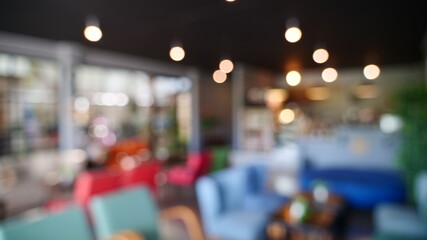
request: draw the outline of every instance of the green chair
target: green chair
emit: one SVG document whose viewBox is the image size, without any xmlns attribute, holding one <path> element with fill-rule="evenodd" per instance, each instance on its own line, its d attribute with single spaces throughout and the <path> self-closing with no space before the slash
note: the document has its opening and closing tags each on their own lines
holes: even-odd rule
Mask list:
<svg viewBox="0 0 427 240">
<path fill-rule="evenodd" d="M 198 240 L 204 239 L 200 224 L 194 212 L 183 206 L 179 206 L 159 211 L 150 194 L 149 190 L 143 186 L 135 187 L 124 189 L 108 194 L 96 196 L 92 201 L 90 205 L 91 214 L 93 218 L 93 223 L 96 235 L 98 239 L 107 239 L 117 232 L 127 231 L 131 231 L 135 232 L 146 240 L 159 240 L 161 236 L 158 231 L 164 226 L 159 223 L 161 219 L 174 220 L 172 219 L 182 220 L 187 229 L 187 235 L 189 239 Z M 179 239 L 176 235 L 174 239 Z"/>
<path fill-rule="evenodd" d="M 375 208 L 374 217 L 376 232 L 375 240 L 427 240 L 427 170 L 417 176 L 415 187 L 415 194 L 416 208 L 412 208 L 405 206 L 399 206 L 391 204 L 383 204 Z"/>
<path fill-rule="evenodd" d="M 229 160 L 229 156 L 230 150 L 228 146 L 214 146 L 211 148 L 212 160 L 210 171 L 211 172 L 217 171 L 223 169 L 227 167 Z"/>
<path fill-rule="evenodd" d="M 38 216 L 36 219 L 18 218 L 7 220 L 0 224 L 0 240 L 59 240 L 57 239 L 66 240 L 94 240 L 88 224 L 84 212 L 79 208 L 73 207 L 59 214 Z"/>
</svg>

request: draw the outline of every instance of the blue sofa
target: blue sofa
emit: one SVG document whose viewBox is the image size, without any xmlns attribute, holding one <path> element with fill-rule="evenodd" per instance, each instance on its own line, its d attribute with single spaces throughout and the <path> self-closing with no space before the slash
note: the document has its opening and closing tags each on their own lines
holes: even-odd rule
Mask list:
<svg viewBox="0 0 427 240">
<path fill-rule="evenodd" d="M 201 216 L 206 236 L 212 238 L 216 238 L 224 240 L 257 240 L 265 238 L 265 228 L 270 218 L 270 214 L 281 207 L 288 199 L 267 190 L 266 184 L 267 176 L 267 166 L 256 165 L 252 166 L 236 167 L 223 170 L 214 173 L 200 178 L 196 184 L 196 192 Z"/>
<path fill-rule="evenodd" d="M 377 205 L 384 202 L 393 203 L 401 203 L 405 201 L 405 185 L 402 176 L 397 172 L 384 170 L 339 168 L 331 168 L 327 169 L 319 169 L 305 170 L 300 176 L 300 181 L 302 189 L 307 191 L 311 190 L 315 181 L 320 180 L 326 183 L 330 191 L 345 198 L 349 206 L 356 209 L 372 209 Z"/>
<path fill-rule="evenodd" d="M 314 181 L 319 180 L 326 182 L 330 189 L 334 192 L 345 197 L 350 207 L 358 209 L 371 209 L 382 202 L 400 203 L 404 202 L 406 192 L 403 178 L 395 166 L 395 159 L 398 153 L 400 142 L 399 136 L 395 135 L 388 135 L 381 132 L 378 127 L 366 126 L 339 126 L 334 129 L 334 134 L 328 137 L 310 138 L 302 138 L 297 141 L 302 153 L 302 161 L 305 161 L 306 166 L 300 175 L 300 181 L 302 190 L 310 190 Z"/>
</svg>

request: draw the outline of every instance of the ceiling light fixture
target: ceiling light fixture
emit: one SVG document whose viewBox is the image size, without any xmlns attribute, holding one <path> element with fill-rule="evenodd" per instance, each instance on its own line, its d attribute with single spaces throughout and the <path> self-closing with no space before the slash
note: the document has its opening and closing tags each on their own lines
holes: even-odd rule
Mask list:
<svg viewBox="0 0 427 240">
<path fill-rule="evenodd" d="M 234 67 L 234 65 L 232 61 L 228 59 L 225 59 L 221 61 L 219 65 L 219 69 L 223 72 L 225 73 L 229 73 L 233 71 Z"/>
<path fill-rule="evenodd" d="M 170 58 L 174 61 L 182 61 L 184 59 L 185 55 L 185 51 L 182 46 L 182 44 L 175 42 L 172 46 L 169 52 Z"/>
<path fill-rule="evenodd" d="M 101 30 L 100 28 L 99 21 L 96 17 L 91 15 L 86 18 L 86 26 L 84 30 L 84 35 L 86 39 L 92 42 L 96 42 L 100 40 L 101 39 L 103 35 Z"/>
<path fill-rule="evenodd" d="M 216 70 L 213 74 L 213 80 L 217 83 L 221 83 L 225 82 L 227 78 L 227 74 L 220 70 Z"/>
<path fill-rule="evenodd" d="M 299 27 L 299 23 L 297 19 L 293 18 L 287 21 L 287 29 L 285 33 L 285 38 L 288 42 L 293 43 L 297 42 L 301 39 L 302 35 L 302 32 Z"/>
<path fill-rule="evenodd" d="M 328 60 L 329 56 L 329 54 L 327 50 L 323 48 L 318 48 L 320 49 L 316 49 L 313 53 L 313 60 L 317 63 L 321 64 L 326 62 Z"/>
</svg>

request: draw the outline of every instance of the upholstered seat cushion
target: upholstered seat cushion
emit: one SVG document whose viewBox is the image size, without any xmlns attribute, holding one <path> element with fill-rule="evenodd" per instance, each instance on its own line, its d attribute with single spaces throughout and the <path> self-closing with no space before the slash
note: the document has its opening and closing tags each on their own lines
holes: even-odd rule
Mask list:
<svg viewBox="0 0 427 240">
<path fill-rule="evenodd" d="M 265 232 L 264 226 L 265 227 L 269 219 L 268 215 L 267 215 L 261 211 L 236 210 L 234 211 L 230 211 L 220 216 L 216 224 L 216 230 L 215 237 L 225 240 L 243 240 L 254 239 L 254 237 L 257 239 L 263 239 Z"/>
<path fill-rule="evenodd" d="M 399 239 L 399 235 L 405 237 L 404 239 L 427 239 L 427 231 L 426 224 L 422 220 L 420 216 L 415 209 L 407 207 L 394 205 L 390 204 L 384 204 L 376 208 L 374 215 L 376 227 L 376 230 L 384 235 L 390 236 Z"/>
<path fill-rule="evenodd" d="M 262 192 L 264 193 L 256 194 L 252 194 L 245 196 L 245 197 L 242 203 L 244 209 L 260 211 L 266 213 L 270 214 L 276 211 L 282 207 L 285 203 L 289 201 L 289 199 L 272 192 Z"/>
</svg>

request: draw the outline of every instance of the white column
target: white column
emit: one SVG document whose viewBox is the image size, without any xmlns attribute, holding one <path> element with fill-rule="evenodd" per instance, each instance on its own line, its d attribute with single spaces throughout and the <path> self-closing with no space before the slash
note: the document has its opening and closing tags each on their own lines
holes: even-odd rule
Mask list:
<svg viewBox="0 0 427 240">
<path fill-rule="evenodd" d="M 233 73 L 232 86 L 232 146 L 233 150 L 238 150 L 241 146 L 242 121 L 241 117 L 243 113 L 242 112 L 244 109 L 244 98 L 245 100 L 244 91 L 245 86 L 244 81 L 245 77 L 244 76 L 245 72 L 244 71 L 244 67 L 241 65 L 237 65 Z"/>
<path fill-rule="evenodd" d="M 58 44 L 56 50 L 58 63 L 59 73 L 58 98 L 58 119 L 59 149 L 61 150 L 73 149 L 76 145 L 75 141 L 73 117 L 74 89 L 74 71 L 80 55 L 80 48 L 74 44 L 63 42 Z"/>
<path fill-rule="evenodd" d="M 202 147 L 201 144 L 201 140 L 200 117 L 200 89 L 199 85 L 200 79 L 200 73 L 195 69 L 191 69 L 193 70 L 188 71 L 187 76 L 191 81 L 192 85 L 191 90 L 191 131 L 190 138 L 188 146 L 188 151 L 200 151 Z"/>
</svg>

